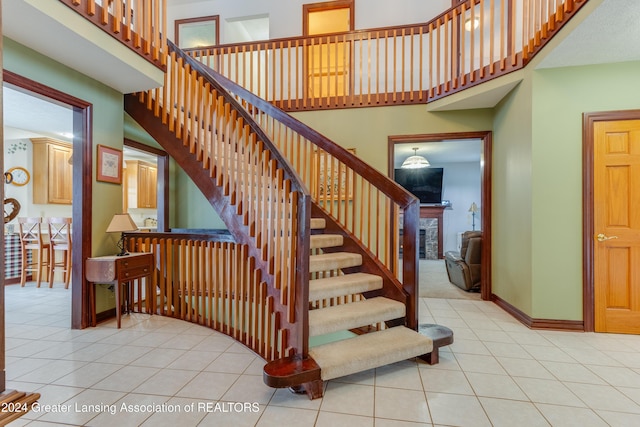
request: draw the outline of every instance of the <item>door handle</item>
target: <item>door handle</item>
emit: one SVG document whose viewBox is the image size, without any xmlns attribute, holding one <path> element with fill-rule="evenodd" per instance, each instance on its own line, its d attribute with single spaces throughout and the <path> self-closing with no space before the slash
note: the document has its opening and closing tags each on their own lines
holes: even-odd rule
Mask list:
<svg viewBox="0 0 640 427">
<path fill-rule="evenodd" d="M 599 233 L 596 237 L 599 242 L 602 242 L 607 240 L 616 239 L 619 237 L 617 236 L 607 236 L 603 233 Z"/>
</svg>

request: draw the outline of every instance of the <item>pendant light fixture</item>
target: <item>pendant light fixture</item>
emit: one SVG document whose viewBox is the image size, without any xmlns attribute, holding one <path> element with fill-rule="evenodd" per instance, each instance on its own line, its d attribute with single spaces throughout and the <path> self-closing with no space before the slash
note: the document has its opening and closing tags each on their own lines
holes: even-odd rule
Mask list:
<svg viewBox="0 0 640 427">
<path fill-rule="evenodd" d="M 417 155 L 418 147 L 413 147 L 414 155 L 409 157 L 402 163 L 401 168 L 408 169 L 415 169 L 429 167 L 430 165 L 429 161 L 425 157 Z"/>
</svg>

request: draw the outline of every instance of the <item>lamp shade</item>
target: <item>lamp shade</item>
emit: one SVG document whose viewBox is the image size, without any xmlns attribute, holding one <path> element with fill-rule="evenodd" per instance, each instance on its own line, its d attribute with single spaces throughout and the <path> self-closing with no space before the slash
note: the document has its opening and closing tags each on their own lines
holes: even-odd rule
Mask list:
<svg viewBox="0 0 640 427">
<path fill-rule="evenodd" d="M 115 214 L 106 230 L 107 233 L 116 232 L 123 232 L 134 231 L 139 229 L 128 213 L 124 213 L 122 214 Z"/>
<path fill-rule="evenodd" d="M 469 212 L 475 213 L 478 212 L 478 208 L 475 202 L 473 202 L 470 207 L 469 210 Z"/>
<path fill-rule="evenodd" d="M 429 161 L 425 157 L 417 155 L 418 148 L 414 146 L 414 155 L 409 157 L 402 163 L 401 168 L 406 169 L 415 169 L 429 167 L 430 165 Z"/>
</svg>

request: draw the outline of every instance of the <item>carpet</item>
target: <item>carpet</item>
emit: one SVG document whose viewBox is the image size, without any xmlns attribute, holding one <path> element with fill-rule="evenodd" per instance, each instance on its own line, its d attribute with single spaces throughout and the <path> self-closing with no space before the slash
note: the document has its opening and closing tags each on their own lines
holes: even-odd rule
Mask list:
<svg viewBox="0 0 640 427">
<path fill-rule="evenodd" d="M 449 282 L 447 274 L 444 260 L 419 260 L 419 296 L 429 298 L 460 299 L 481 300 L 480 292 L 466 292 L 455 285 Z"/>
</svg>

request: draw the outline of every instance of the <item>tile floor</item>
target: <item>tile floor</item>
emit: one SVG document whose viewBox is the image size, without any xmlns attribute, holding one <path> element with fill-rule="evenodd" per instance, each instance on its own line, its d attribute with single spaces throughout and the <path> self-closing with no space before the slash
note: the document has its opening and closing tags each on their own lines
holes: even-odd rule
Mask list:
<svg viewBox="0 0 640 427">
<path fill-rule="evenodd" d="M 265 387 L 261 376 L 262 360 L 233 340 L 213 330 L 168 318 L 136 314 L 125 316 L 122 330 L 116 330 L 114 321 L 81 331 L 69 329 L 70 291 L 35 287 L 6 286 L 6 353 L 8 388 L 42 393 L 39 412 L 30 412 L 9 426 L 45 426 L 62 425 L 87 426 L 331 426 L 406 427 L 433 426 L 640 426 L 640 336 L 633 336 L 529 330 L 490 302 L 462 300 L 421 299 L 420 321 L 446 325 L 454 330 L 455 343 L 441 352 L 441 363 L 434 366 L 408 361 L 327 382 L 324 398 L 311 401 L 304 396 Z"/>
</svg>

